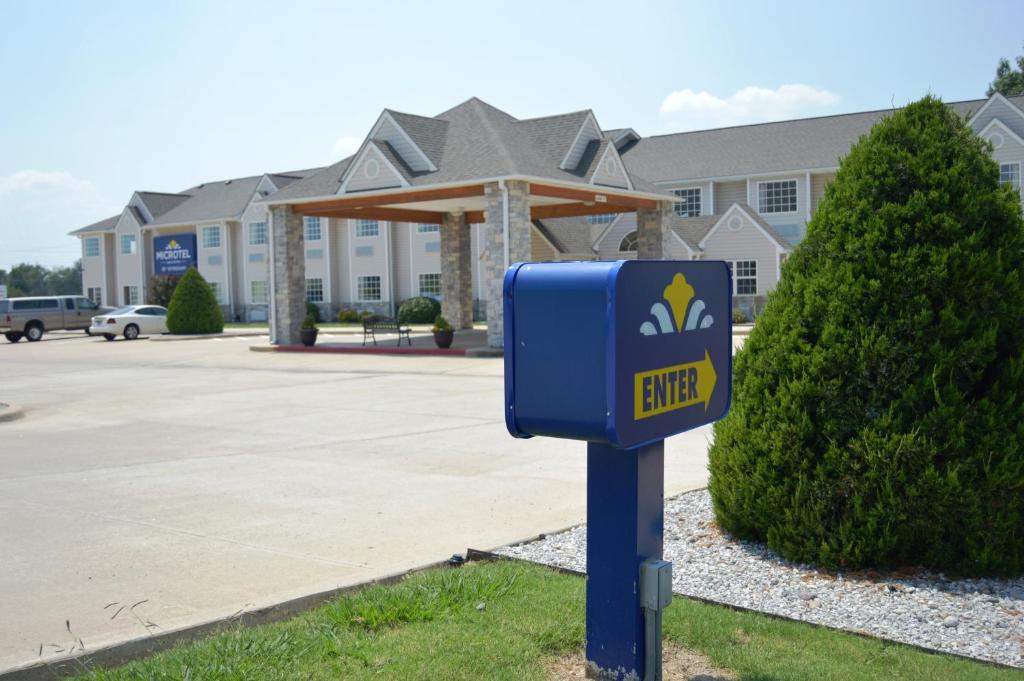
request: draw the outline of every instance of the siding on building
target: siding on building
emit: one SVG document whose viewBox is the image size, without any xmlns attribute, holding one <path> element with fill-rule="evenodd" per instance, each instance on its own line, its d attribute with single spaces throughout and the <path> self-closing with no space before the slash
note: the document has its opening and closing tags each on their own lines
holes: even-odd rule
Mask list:
<svg viewBox="0 0 1024 681">
<path fill-rule="evenodd" d="M 389 163 L 377 149 L 372 146 L 368 146 L 365 153 L 358 166 L 354 168 L 346 180 L 346 191 L 358 191 L 402 186 L 403 180 L 391 168 Z M 372 174 L 375 166 L 377 174 Z"/>
<path fill-rule="evenodd" d="M 733 203 L 742 202 L 747 202 L 747 182 L 742 180 L 727 182 L 714 182 L 714 210 L 713 214 L 719 215 L 724 214 Z"/>
<path fill-rule="evenodd" d="M 618 157 L 613 146 L 609 145 L 602 159 L 599 159 L 599 164 L 591 180 L 593 184 L 624 188 L 628 188 L 629 184 L 624 172 L 622 161 Z"/>
<path fill-rule="evenodd" d="M 138 291 L 138 303 L 145 301 L 143 268 L 140 252 L 142 246 L 141 241 L 140 225 L 132 211 L 125 210 L 114 228 L 114 244 L 116 279 L 116 291 L 113 297 L 119 305 L 126 305 L 131 303 L 125 298 L 125 287 L 135 287 Z M 135 237 L 135 252 L 130 254 L 122 254 L 121 249 L 121 239 L 126 236 Z"/>
<path fill-rule="evenodd" d="M 757 295 L 762 296 L 775 287 L 778 281 L 779 261 L 779 250 L 775 242 L 764 234 L 752 221 L 739 210 L 733 210 L 724 215 L 721 222 L 705 237 L 703 259 L 708 260 L 757 260 Z"/>
<path fill-rule="evenodd" d="M 812 174 L 812 185 L 811 208 L 812 215 L 817 209 L 820 202 L 824 196 L 825 186 L 835 178 L 835 173 L 827 173 L 823 174 Z"/>
<path fill-rule="evenodd" d="M 636 230 L 636 213 L 628 212 L 619 215 L 610 226 L 603 226 L 608 230 L 596 245 L 598 258 L 602 260 L 627 259 L 636 257 L 636 253 L 624 253 L 619 250 L 622 239 L 629 233 Z"/>
<path fill-rule="evenodd" d="M 990 102 L 981 114 L 976 119 L 971 121 L 971 128 L 977 133 L 983 131 L 993 119 L 997 119 L 1019 137 L 1024 138 L 1024 118 L 1019 111 L 1002 99 L 995 99 Z"/>
<path fill-rule="evenodd" d="M 540 232 L 535 227 L 531 227 L 531 260 L 536 261 L 553 261 L 557 259 L 557 252 L 548 242 Z"/>
<path fill-rule="evenodd" d="M 411 224 L 409 228 L 408 240 L 410 244 L 407 273 L 410 296 L 419 296 L 419 275 L 424 274 L 441 273 L 440 240 L 440 232 L 419 232 L 417 224 Z"/>
</svg>

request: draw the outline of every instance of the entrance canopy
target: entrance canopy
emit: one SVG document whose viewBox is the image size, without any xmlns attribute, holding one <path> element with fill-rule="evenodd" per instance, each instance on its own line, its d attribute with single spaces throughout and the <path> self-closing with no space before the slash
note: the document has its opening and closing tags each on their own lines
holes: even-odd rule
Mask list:
<svg viewBox="0 0 1024 681">
<path fill-rule="evenodd" d="M 384 110 L 355 155 L 289 185 L 263 199 L 270 212 L 273 267 L 273 342 L 294 343 L 303 311 L 303 256 L 301 216 L 440 225 L 442 313 L 457 330 L 473 324 L 470 224 L 482 223 L 485 256 L 481 258 L 489 342 L 494 348 L 502 346 L 502 276 L 512 262 L 530 260 L 532 226 L 537 220 L 629 212 L 637 213 L 638 257 L 662 258 L 672 201 L 677 198 L 627 171 L 618 151 L 640 139 L 632 130 L 602 131 L 590 110 L 523 121 L 474 98 L 436 116 L 426 117 Z"/>
<path fill-rule="evenodd" d="M 385 190 L 292 204 L 293 211 L 299 215 L 346 219 L 367 219 L 415 223 L 442 224 L 446 214 L 463 214 L 467 224 L 486 223 L 486 182 L 460 186 Z M 643 208 L 654 209 L 665 196 L 653 198 L 649 195 L 603 187 L 583 188 L 556 185 L 545 181 L 526 178 L 504 178 L 509 181 L 524 180 L 528 186 L 528 202 L 531 220 L 628 212 Z"/>
</svg>

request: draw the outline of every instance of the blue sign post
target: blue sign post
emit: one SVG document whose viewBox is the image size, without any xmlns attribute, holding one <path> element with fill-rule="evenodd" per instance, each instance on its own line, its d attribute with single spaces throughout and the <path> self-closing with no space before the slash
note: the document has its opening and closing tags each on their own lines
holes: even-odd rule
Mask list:
<svg viewBox="0 0 1024 681">
<path fill-rule="evenodd" d="M 178 276 L 182 275 L 191 267 L 195 267 L 197 262 L 196 253 L 196 234 L 181 234 L 170 236 L 156 236 L 153 241 L 154 257 L 154 274 L 161 275 Z"/>
<path fill-rule="evenodd" d="M 587 666 L 594 676 L 611 679 L 660 679 L 660 612 L 671 600 L 671 565 L 663 561 L 664 438 L 720 419 L 728 412 L 731 390 L 731 277 L 724 261 L 620 261 L 616 262 L 517 263 L 506 272 L 504 283 L 504 316 L 506 424 L 515 437 L 549 436 L 587 441 Z"/>
</svg>

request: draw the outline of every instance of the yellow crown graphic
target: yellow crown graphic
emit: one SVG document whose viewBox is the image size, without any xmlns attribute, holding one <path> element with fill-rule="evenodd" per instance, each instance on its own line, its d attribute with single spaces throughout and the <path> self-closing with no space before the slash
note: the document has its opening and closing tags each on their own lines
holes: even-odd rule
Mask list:
<svg viewBox="0 0 1024 681">
<path fill-rule="evenodd" d="M 165 247 L 165 249 L 177 249 L 179 246 L 177 241 L 175 240 L 171 240 Z"/>
</svg>

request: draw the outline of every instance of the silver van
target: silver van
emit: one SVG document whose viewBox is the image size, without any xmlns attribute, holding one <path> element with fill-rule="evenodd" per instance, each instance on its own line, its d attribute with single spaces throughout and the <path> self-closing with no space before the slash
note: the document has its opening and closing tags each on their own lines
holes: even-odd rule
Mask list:
<svg viewBox="0 0 1024 681">
<path fill-rule="evenodd" d="M 0 331 L 10 343 L 16 343 L 24 337 L 33 342 L 41 339 L 44 332 L 59 330 L 84 330 L 87 334 L 92 316 L 109 311 L 111 308 L 102 307 L 84 296 L 45 296 L 2 299 L 0 303 Z"/>
</svg>

